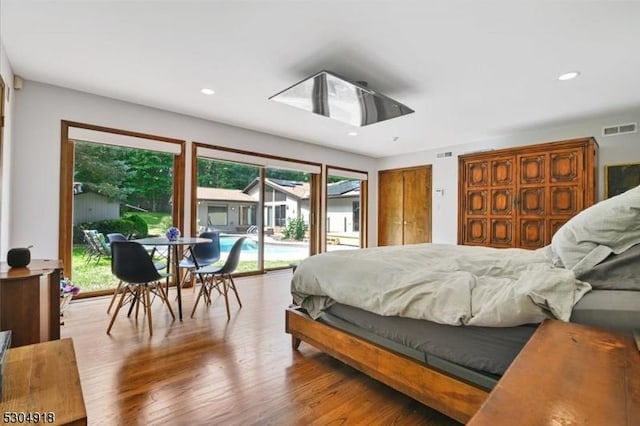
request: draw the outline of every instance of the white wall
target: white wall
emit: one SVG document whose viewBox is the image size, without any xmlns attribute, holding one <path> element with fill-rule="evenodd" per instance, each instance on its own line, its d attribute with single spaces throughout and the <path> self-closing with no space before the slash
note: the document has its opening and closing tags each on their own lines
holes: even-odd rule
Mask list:
<svg viewBox="0 0 640 426">
<path fill-rule="evenodd" d="M 9 248 L 9 232 L 11 219 L 10 212 L 11 196 L 10 179 L 12 167 L 11 157 L 14 143 L 13 138 L 14 105 L 15 93 L 13 89 L 13 84 L 14 76 L 11 65 L 5 51 L 4 46 L 0 40 L 0 74 L 5 84 L 5 98 L 0 101 L 4 103 L 4 126 L 3 143 L 2 166 L 2 176 L 0 176 L 0 191 L 1 196 L 0 203 L 0 256 L 2 260 L 6 259 L 6 252 Z"/>
<path fill-rule="evenodd" d="M 61 120 L 68 120 L 174 138 L 187 140 L 187 161 L 185 182 L 190 183 L 190 171 L 191 141 L 230 147 L 248 151 L 365 170 L 371 172 L 375 170 L 376 161 L 369 157 L 343 152 L 227 125 L 97 96 L 31 81 L 25 81 L 23 89 L 15 96 L 14 124 L 11 183 L 10 188 L 11 203 L 6 203 L 3 194 L 3 205 L 10 204 L 11 221 L 9 243 L 13 246 L 33 244 L 32 257 L 58 257 L 58 229 L 60 134 Z M 187 186 L 185 204 L 190 207 L 190 190 Z M 185 222 L 185 229 L 189 229 L 190 224 Z"/>
<path fill-rule="evenodd" d="M 624 113 L 614 114 L 605 117 L 587 118 L 562 125 L 529 130 L 501 137 L 479 141 L 462 145 L 452 145 L 439 149 L 379 159 L 378 164 L 379 169 L 387 169 L 414 166 L 424 164 L 432 164 L 433 206 L 432 227 L 433 243 L 448 243 L 455 244 L 457 240 L 458 190 L 458 172 L 457 155 L 485 149 L 495 149 L 583 137 L 593 136 L 599 144 L 598 191 L 600 200 L 603 196 L 604 186 L 603 181 L 604 165 L 634 162 L 640 162 L 640 132 L 617 136 L 602 137 L 602 127 L 612 125 L 633 122 L 640 122 L 640 107 Z M 437 158 L 437 153 L 452 151 L 452 157 L 444 158 Z M 444 190 L 441 196 L 437 190 Z M 370 226 L 374 226 L 370 221 Z"/>
</svg>

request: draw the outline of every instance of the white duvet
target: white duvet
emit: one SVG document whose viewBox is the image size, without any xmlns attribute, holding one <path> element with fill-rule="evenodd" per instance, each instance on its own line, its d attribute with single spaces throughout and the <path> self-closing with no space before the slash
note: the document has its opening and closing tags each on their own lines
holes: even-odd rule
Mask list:
<svg viewBox="0 0 640 426">
<path fill-rule="evenodd" d="M 532 251 L 521 249 L 498 249 L 483 247 L 434 244 L 410 245 L 329 252 L 306 259 L 299 264 L 292 280 L 292 292 L 295 302 L 307 310 L 312 317 L 317 318 L 323 309 L 336 302 L 356 307 L 385 316 L 397 316 L 428 320 L 444 324 L 504 327 L 539 322 L 548 317 L 568 321 L 574 304 L 591 288 L 589 284 L 577 280 L 573 272 L 563 268 L 554 267 L 542 250 Z"/>
</svg>

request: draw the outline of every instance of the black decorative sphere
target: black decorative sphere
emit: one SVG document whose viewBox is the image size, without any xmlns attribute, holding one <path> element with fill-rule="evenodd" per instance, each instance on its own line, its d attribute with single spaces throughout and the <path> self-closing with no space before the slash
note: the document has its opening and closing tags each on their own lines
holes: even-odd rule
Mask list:
<svg viewBox="0 0 640 426">
<path fill-rule="evenodd" d="M 31 257 L 29 248 L 13 248 L 8 251 L 7 256 L 7 264 L 11 267 L 25 267 L 30 263 Z"/>
</svg>

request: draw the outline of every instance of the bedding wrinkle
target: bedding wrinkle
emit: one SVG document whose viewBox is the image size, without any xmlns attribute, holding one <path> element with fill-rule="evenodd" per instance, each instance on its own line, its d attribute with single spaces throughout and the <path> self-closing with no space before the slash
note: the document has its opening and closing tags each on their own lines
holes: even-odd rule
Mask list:
<svg viewBox="0 0 640 426">
<path fill-rule="evenodd" d="M 405 246 L 382 247 L 316 255 L 302 261 L 292 279 L 292 292 L 295 301 L 308 311 L 316 319 L 324 309 L 335 302 L 363 309 L 381 315 L 430 320 L 441 324 L 507 327 L 540 322 L 549 316 L 568 321 L 573 305 L 590 289 L 589 285 L 576 279 L 572 271 L 554 267 L 543 252 L 520 249 L 498 249 L 485 247 L 436 244 L 417 244 Z"/>
</svg>

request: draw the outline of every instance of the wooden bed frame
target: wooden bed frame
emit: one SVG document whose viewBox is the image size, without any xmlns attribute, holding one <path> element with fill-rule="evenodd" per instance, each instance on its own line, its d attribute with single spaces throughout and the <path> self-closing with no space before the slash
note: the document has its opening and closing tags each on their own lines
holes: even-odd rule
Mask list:
<svg viewBox="0 0 640 426">
<path fill-rule="evenodd" d="M 302 340 L 333 357 L 430 407 L 435 409 L 460 422 L 465 423 L 473 416 L 488 397 L 489 391 L 478 386 L 454 377 L 421 362 L 370 342 L 364 339 L 312 319 L 297 307 L 291 307 L 286 310 L 286 332 L 292 335 L 292 348 L 297 350 Z"/>
</svg>

